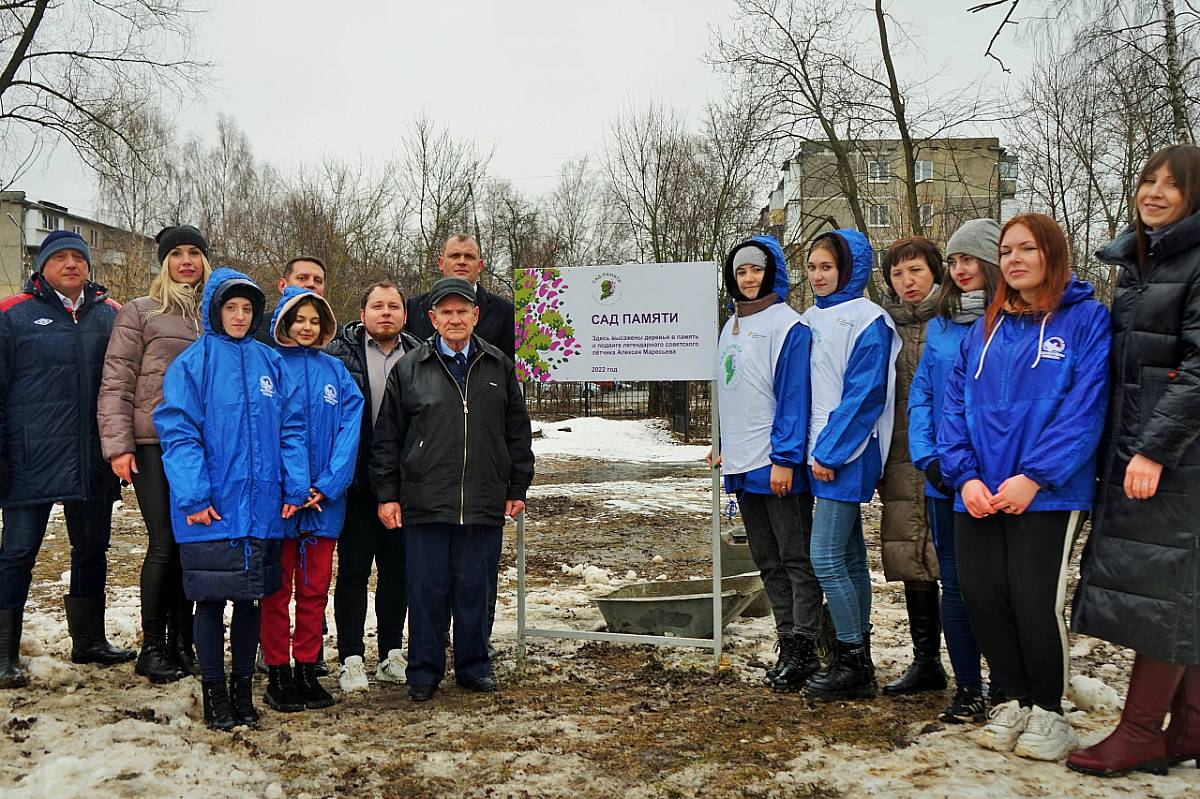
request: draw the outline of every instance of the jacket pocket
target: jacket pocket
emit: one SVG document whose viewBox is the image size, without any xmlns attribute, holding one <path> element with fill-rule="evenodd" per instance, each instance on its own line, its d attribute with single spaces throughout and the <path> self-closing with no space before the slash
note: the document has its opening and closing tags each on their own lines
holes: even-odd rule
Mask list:
<svg viewBox="0 0 1200 799">
<path fill-rule="evenodd" d="M 1170 369 L 1158 367 L 1142 367 L 1140 372 L 1141 382 L 1139 398 L 1140 404 L 1139 431 L 1143 430 L 1153 415 L 1154 410 L 1172 379 Z"/>
</svg>

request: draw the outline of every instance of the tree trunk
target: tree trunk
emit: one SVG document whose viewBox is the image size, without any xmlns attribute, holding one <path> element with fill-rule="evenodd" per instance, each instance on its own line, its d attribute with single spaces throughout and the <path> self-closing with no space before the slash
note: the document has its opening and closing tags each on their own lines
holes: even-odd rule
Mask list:
<svg viewBox="0 0 1200 799">
<path fill-rule="evenodd" d="M 1188 144 L 1194 142 L 1187 112 L 1187 99 L 1183 86 L 1182 70 L 1180 59 L 1174 0 L 1162 0 L 1163 19 L 1165 30 L 1167 57 L 1167 83 L 1177 142 Z"/>
<path fill-rule="evenodd" d="M 907 122 L 905 106 L 900 90 L 890 48 L 882 0 L 875 0 L 875 12 L 881 50 L 888 77 L 888 89 L 903 152 L 905 176 L 905 194 L 912 233 L 918 236 L 924 235 L 924 231 L 920 218 L 920 209 L 917 194 L 915 170 L 915 151 Z"/>
</svg>

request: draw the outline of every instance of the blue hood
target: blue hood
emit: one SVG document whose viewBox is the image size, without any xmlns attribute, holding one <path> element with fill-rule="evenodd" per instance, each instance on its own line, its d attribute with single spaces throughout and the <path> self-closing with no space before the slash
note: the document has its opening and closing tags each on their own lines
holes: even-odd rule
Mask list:
<svg viewBox="0 0 1200 799">
<path fill-rule="evenodd" d="M 790 283 L 785 255 L 777 239 L 772 236 L 756 236 L 733 247 L 726 258 L 723 272 L 725 287 L 733 301 L 745 301 L 737 287 L 733 261 L 735 254 L 744 247 L 754 247 L 763 251 L 766 255 L 769 266 L 768 275 L 764 282 L 765 287 L 785 302 L 790 289 Z"/>
<path fill-rule="evenodd" d="M 254 311 L 254 315 L 251 326 L 243 340 L 252 339 L 264 315 L 265 299 L 262 291 L 247 275 L 227 267 L 219 267 L 212 272 L 205 286 L 201 307 L 201 319 L 204 332 L 235 340 L 226 335 L 220 321 L 220 308 L 234 289 L 240 289 L 250 298 Z"/>
<path fill-rule="evenodd" d="M 857 229 L 839 229 L 816 238 L 832 238 L 838 246 L 838 256 L 839 274 L 844 265 L 845 258 L 848 253 L 851 263 L 851 276 L 843 287 L 831 295 L 815 298 L 815 304 L 820 308 L 828 308 L 863 296 L 873 270 L 873 251 L 866 236 Z"/>
<path fill-rule="evenodd" d="M 314 347 L 321 350 L 330 343 L 337 334 L 337 322 L 332 310 L 325 298 L 308 288 L 292 286 L 286 286 L 272 316 L 269 330 L 272 341 L 279 347 L 298 347 L 297 343 L 289 339 L 285 341 L 286 332 L 279 329 L 280 321 L 285 313 L 309 295 L 316 300 L 321 323 L 322 335 Z"/>
</svg>

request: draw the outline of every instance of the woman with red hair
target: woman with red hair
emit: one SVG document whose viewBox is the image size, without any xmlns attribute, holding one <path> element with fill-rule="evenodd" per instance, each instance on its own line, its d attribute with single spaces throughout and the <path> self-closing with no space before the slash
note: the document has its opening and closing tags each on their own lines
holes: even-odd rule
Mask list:
<svg viewBox="0 0 1200 799">
<path fill-rule="evenodd" d="M 1060 760 L 1074 747 L 1076 738 L 1060 707 L 1068 668 L 1067 636 L 1063 615 L 1068 560 L 1074 538 L 1093 500 L 1097 447 L 1103 427 L 1108 385 L 1107 360 L 1111 337 L 1108 310 L 1094 298 L 1092 288 L 1071 274 L 1066 238 L 1054 220 L 1041 214 L 1025 214 L 1012 218 L 1002 229 L 999 258 L 1002 278 L 985 316 L 968 331 L 947 385 L 938 445 L 943 481 L 955 490 L 955 543 L 961 587 L 972 629 L 1006 700 L 992 709 L 976 740 L 983 747 L 1041 760 Z"/>
</svg>

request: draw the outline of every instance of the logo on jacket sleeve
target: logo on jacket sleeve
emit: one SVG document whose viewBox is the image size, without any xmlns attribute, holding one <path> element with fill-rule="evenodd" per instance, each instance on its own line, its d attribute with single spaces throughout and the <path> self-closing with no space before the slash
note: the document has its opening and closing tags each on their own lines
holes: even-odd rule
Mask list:
<svg viewBox="0 0 1200 799">
<path fill-rule="evenodd" d="M 266 397 L 274 397 L 274 386 L 269 376 L 264 375 L 259 378 L 259 388 L 262 395 Z"/>
<path fill-rule="evenodd" d="M 338 404 L 337 392 L 335 387 L 331 384 L 326 384 L 323 389 L 323 399 L 327 404 L 334 405 Z"/>
<path fill-rule="evenodd" d="M 1066 341 L 1061 337 L 1055 335 L 1044 340 L 1041 347 L 1041 358 L 1044 360 L 1063 360 L 1066 355 Z"/>
</svg>

